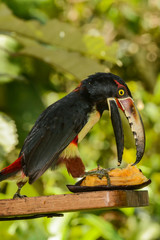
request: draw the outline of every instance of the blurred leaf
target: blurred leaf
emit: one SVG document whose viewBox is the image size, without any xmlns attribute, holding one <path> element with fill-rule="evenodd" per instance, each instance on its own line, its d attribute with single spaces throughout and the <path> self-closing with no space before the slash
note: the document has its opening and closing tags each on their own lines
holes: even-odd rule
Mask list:
<svg viewBox="0 0 160 240">
<path fill-rule="evenodd" d="M 104 40 L 105 39 L 100 36 L 95 36 L 87 35 L 84 37 L 84 41 L 86 44 L 88 52 L 89 53 L 94 56 L 100 59 L 102 59 L 108 61 L 112 63 L 116 63 L 117 61 L 117 53 L 118 45 L 117 43 L 113 43 L 111 46 L 107 46 Z"/>
<path fill-rule="evenodd" d="M 90 227 L 97 228 L 97 230 L 101 232 L 101 233 L 104 238 L 104 239 L 111 240 L 123 240 L 117 232 L 113 227 L 112 224 L 106 221 L 101 217 L 91 214 L 87 214 L 86 213 L 85 218 L 81 219 L 81 221 L 84 225 L 85 224 L 92 226 Z"/>
<path fill-rule="evenodd" d="M 105 12 L 107 9 L 108 11 L 108 9 L 111 5 L 112 4 L 114 3 L 114 0 L 106 0 L 108 1 L 104 0 L 100 0 L 102 1 L 97 1 L 98 3 L 97 7 L 101 12 Z"/>
<path fill-rule="evenodd" d="M 98 240 L 96 239 L 100 238 L 101 234 L 101 231 L 98 231 L 97 228 L 91 228 L 91 229 L 87 231 L 87 234 L 86 232 L 83 238 L 83 240 Z"/>
<path fill-rule="evenodd" d="M 41 26 L 40 30 L 42 31 L 42 36 L 40 37 L 40 41 L 41 40 L 52 45 L 55 45 L 60 47 L 65 48 L 72 51 L 76 51 L 85 53 L 85 45 L 83 42 L 83 36 L 80 30 L 79 29 L 74 27 L 69 24 L 61 22 L 56 19 L 55 19 L 48 21 L 46 24 Z"/>
<path fill-rule="evenodd" d="M 57 5 L 54 0 L 21 0 L 11 0 L 13 1 L 7 0 L 3 0 L 14 13 L 16 15 L 24 19 L 30 19 L 28 18 L 38 19 L 42 22 L 45 22 L 48 18 L 50 16 L 57 16 L 60 10 L 60 9 Z"/>
<path fill-rule="evenodd" d="M 16 37 L 16 38 L 20 43 L 24 45 L 23 49 L 18 52 L 21 54 L 31 56 L 35 58 L 37 58 L 53 66 L 58 70 L 56 71 L 68 72 L 74 75 L 77 79 L 81 80 L 89 75 L 93 73 L 94 68 L 94 72 L 103 71 L 105 70 L 105 66 L 101 64 L 100 64 L 95 60 L 93 60 L 83 56 L 80 54 L 76 52 L 69 52 L 63 49 L 53 48 L 46 47 L 34 41 L 21 37 Z"/>
<path fill-rule="evenodd" d="M 11 81 L 16 78 L 18 78 L 17 74 L 18 75 L 20 70 L 19 66 L 14 63 L 9 61 L 8 53 L 13 52 L 13 49 L 16 48 L 17 44 L 17 43 L 14 39 L 7 36 L 1 35 L 0 36 L 0 83 L 3 83 Z"/>
<path fill-rule="evenodd" d="M 44 25 L 40 24 L 39 22 L 34 20 L 26 21 L 20 19 L 13 15 L 12 13 L 5 5 L 1 4 L 0 7 L 0 30 L 2 31 L 15 33 L 24 36 L 28 38 L 34 39 L 38 41 L 53 45 L 59 46 L 63 48 L 65 48 L 69 50 L 81 52 L 85 52 L 85 45 L 84 45 L 82 35 L 79 29 L 73 27 L 69 24 L 58 21 L 60 20 L 54 19 L 49 21 Z"/>
<path fill-rule="evenodd" d="M 70 73 L 74 75 L 78 79 L 82 79 L 93 73 L 94 68 L 94 72 L 103 71 L 105 70 L 105 66 L 101 64 L 96 60 L 91 59 L 80 54 L 80 52 L 85 52 L 85 46 L 82 40 L 82 35 L 80 31 L 66 23 L 62 23 L 57 20 L 53 20 L 49 21 L 46 25 L 42 25 L 35 21 L 28 21 L 26 22 L 15 17 L 11 13 L 4 5 L 0 6 L 0 23 L 0 29 L 4 31 L 14 32 L 12 36 L 19 40 L 24 47 L 20 52 L 25 55 L 28 55 L 33 57 L 38 58 L 55 67 L 59 71 L 65 71 Z M 53 45 L 55 46 L 53 48 L 43 44 L 41 42 Z M 71 52 L 67 50 L 78 51 L 76 52 Z"/>
</svg>

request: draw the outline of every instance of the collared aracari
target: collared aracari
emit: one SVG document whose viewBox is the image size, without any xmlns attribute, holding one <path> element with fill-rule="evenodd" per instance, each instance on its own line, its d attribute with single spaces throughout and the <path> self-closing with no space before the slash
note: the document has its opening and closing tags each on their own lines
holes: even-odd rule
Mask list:
<svg viewBox="0 0 160 240">
<path fill-rule="evenodd" d="M 84 175 L 85 169 L 78 150 L 78 144 L 98 121 L 101 117 L 104 111 L 109 109 L 117 146 L 118 162 L 121 164 L 124 146 L 124 141 L 122 125 L 118 108 L 122 110 L 128 120 L 135 139 L 136 149 L 137 152 L 135 164 L 137 164 L 141 159 L 144 153 L 145 145 L 145 136 L 143 124 L 139 113 L 135 105 L 130 91 L 125 82 L 120 77 L 110 73 L 96 73 L 83 80 L 76 89 L 44 110 L 37 120 L 26 139 L 17 160 L 7 167 L 0 171 L 0 181 L 8 179 L 15 179 L 18 186 L 18 190 L 14 197 L 20 197 L 20 189 L 28 180 L 30 184 L 37 179 L 50 167 L 53 169 L 61 163 L 65 163 L 68 171 L 74 178 L 79 177 Z"/>
</svg>

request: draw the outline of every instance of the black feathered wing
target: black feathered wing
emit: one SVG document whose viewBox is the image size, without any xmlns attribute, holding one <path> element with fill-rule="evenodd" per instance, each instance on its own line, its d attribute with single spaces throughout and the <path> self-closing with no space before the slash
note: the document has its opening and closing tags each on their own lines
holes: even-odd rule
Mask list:
<svg viewBox="0 0 160 240">
<path fill-rule="evenodd" d="M 21 156 L 23 153 L 23 157 L 22 164 L 24 173 L 29 177 L 29 182 L 32 183 L 38 178 L 52 165 L 56 165 L 58 158 L 60 154 L 69 144 L 77 135 L 86 123 L 87 121 L 87 116 L 91 109 L 89 105 L 84 101 L 77 96 L 77 93 L 73 92 L 49 107 L 41 114 L 39 118 L 36 122 L 30 133 L 26 139 L 23 147 L 20 154 Z"/>
</svg>

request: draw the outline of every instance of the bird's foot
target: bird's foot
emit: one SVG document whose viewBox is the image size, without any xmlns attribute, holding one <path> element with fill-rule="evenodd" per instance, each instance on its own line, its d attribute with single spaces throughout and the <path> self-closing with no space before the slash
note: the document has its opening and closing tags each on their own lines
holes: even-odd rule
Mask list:
<svg viewBox="0 0 160 240">
<path fill-rule="evenodd" d="M 110 169 L 111 170 L 115 168 L 100 169 L 98 167 L 98 169 L 93 171 L 85 172 L 84 176 L 88 176 L 97 175 L 99 179 L 103 179 L 101 178 L 106 177 L 107 181 L 107 185 L 110 186 L 111 186 L 111 183 L 109 173 Z"/>
<path fill-rule="evenodd" d="M 24 195 L 21 195 L 20 193 L 22 186 L 23 188 L 24 183 L 21 183 L 21 182 L 16 185 L 18 185 L 18 189 L 16 193 L 14 194 L 13 199 L 24 198 L 28 196 Z"/>
<path fill-rule="evenodd" d="M 17 199 L 20 198 L 21 199 L 27 197 L 26 195 L 21 195 L 21 194 L 16 192 L 13 197 L 13 199 Z"/>
</svg>

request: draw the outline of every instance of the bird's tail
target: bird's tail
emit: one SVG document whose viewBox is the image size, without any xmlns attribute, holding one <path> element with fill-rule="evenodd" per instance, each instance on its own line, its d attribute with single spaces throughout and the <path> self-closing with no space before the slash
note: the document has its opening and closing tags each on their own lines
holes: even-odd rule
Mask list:
<svg viewBox="0 0 160 240">
<path fill-rule="evenodd" d="M 8 166 L 4 168 L 0 171 L 0 181 L 6 180 L 7 179 L 14 175 L 19 171 L 22 169 L 22 165 L 21 162 L 22 156 L 21 156 L 11 164 Z"/>
</svg>

